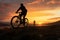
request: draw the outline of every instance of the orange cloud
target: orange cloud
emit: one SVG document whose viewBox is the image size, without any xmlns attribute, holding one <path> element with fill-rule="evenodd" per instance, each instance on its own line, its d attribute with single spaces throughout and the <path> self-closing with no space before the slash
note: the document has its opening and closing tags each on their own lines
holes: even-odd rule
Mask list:
<svg viewBox="0 0 60 40">
<path fill-rule="evenodd" d="M 57 4 L 55 5 L 59 4 L 58 5 L 60 4 L 60 0 L 52 0 L 46 3 L 49 5 L 50 4 Z"/>
<path fill-rule="evenodd" d="M 51 18 L 46 21 L 46 23 L 50 23 L 55 22 L 60 20 L 60 17 L 53 17 L 55 18 Z"/>
<path fill-rule="evenodd" d="M 35 4 L 41 2 L 41 0 L 36 0 L 30 3 L 27 4 Z"/>
<path fill-rule="evenodd" d="M 60 20 L 60 17 L 58 17 L 49 19 L 47 20 Z"/>
<path fill-rule="evenodd" d="M 48 16 L 54 16 L 54 13 L 53 15 L 51 10 L 43 10 L 41 11 L 30 11 L 27 13 L 27 17 L 37 17 Z"/>
</svg>

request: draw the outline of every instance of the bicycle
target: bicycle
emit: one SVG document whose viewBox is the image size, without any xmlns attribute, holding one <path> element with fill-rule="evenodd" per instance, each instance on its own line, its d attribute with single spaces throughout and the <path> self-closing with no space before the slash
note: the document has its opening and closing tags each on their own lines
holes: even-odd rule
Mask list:
<svg viewBox="0 0 60 40">
<path fill-rule="evenodd" d="M 13 29 L 17 27 L 21 27 L 22 25 L 25 27 L 27 27 L 29 22 L 27 18 L 25 18 L 25 25 L 23 25 L 23 20 L 22 18 L 20 21 L 20 15 L 19 17 L 20 14 L 22 12 L 18 12 L 19 14 L 18 16 L 13 16 L 11 19 L 11 26 Z M 21 22 L 21 23 L 20 24 L 20 22 Z"/>
</svg>

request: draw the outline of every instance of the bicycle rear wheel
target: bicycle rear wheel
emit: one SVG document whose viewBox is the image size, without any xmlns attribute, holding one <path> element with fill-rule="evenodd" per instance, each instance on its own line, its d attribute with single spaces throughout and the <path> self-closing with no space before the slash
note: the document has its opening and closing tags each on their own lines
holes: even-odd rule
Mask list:
<svg viewBox="0 0 60 40">
<path fill-rule="evenodd" d="M 29 21 L 26 17 L 25 19 L 25 27 L 27 27 L 29 23 Z"/>
<path fill-rule="evenodd" d="M 14 16 L 13 18 L 12 16 L 11 22 L 11 26 L 13 29 L 17 27 L 18 27 L 19 23 L 20 25 L 20 20 L 18 16 Z"/>
</svg>

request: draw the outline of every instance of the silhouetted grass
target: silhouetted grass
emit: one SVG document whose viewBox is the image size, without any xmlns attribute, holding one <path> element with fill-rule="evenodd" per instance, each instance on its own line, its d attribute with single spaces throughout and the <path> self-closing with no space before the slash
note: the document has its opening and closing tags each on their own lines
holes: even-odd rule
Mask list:
<svg viewBox="0 0 60 40">
<path fill-rule="evenodd" d="M 58 31 L 56 29 L 52 29 L 48 27 L 30 27 L 24 28 L 26 27 L 20 27 L 22 28 L 17 28 L 13 30 L 12 29 L 8 29 L 0 30 L 0 40 L 57 40 L 57 39 L 60 35 L 57 34 L 60 34 L 60 33 L 55 32 L 55 30 Z"/>
</svg>

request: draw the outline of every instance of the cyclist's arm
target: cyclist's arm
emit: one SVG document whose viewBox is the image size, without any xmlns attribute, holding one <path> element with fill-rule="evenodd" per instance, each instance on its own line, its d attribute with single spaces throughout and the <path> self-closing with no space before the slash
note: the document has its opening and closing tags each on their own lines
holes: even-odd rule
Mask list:
<svg viewBox="0 0 60 40">
<path fill-rule="evenodd" d="M 19 9 L 15 12 L 17 13 L 21 8 L 20 6 Z"/>
</svg>

